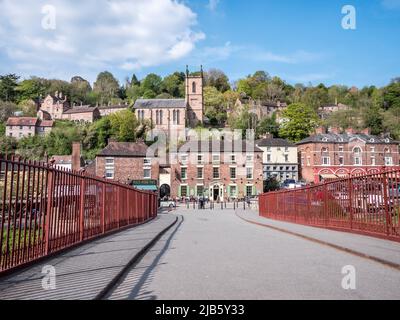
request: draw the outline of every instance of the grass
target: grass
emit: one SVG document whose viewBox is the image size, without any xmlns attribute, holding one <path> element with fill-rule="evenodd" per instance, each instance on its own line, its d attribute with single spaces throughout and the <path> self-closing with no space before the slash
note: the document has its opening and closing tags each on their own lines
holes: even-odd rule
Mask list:
<svg viewBox="0 0 400 320">
<path fill-rule="evenodd" d="M 24 247 L 23 246 L 24 239 L 25 235 L 25 231 L 23 228 L 21 231 L 21 236 L 20 240 L 19 240 L 20 230 L 18 229 L 10 228 L 9 237 L 8 252 L 10 253 L 12 251 L 14 234 L 14 229 L 15 231 L 15 241 L 14 248 L 17 249 L 18 247 L 18 241 L 21 241 L 20 242 L 20 248 Z M 36 229 L 36 233 L 31 230 L 30 239 L 31 237 L 31 245 L 33 244 L 37 244 L 41 238 L 42 236 L 42 229 Z M 3 237 L 2 235 L 3 241 L 1 251 L 3 255 L 6 253 L 7 243 L 7 230 L 5 227 L 3 231 Z M 26 232 L 26 246 L 29 242 L 29 229 L 27 229 Z"/>
</svg>

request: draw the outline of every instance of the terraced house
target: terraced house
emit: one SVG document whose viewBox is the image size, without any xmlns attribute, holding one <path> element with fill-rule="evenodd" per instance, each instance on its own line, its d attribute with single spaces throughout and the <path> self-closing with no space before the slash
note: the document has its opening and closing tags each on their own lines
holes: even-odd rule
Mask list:
<svg viewBox="0 0 400 320">
<path fill-rule="evenodd" d="M 7 120 L 6 127 L 6 136 L 11 137 L 18 139 L 25 137 L 29 137 L 39 135 L 44 135 L 48 133 L 52 130 L 54 123 L 52 120 L 41 120 L 37 118 L 33 117 L 11 117 Z"/>
<path fill-rule="evenodd" d="M 263 174 L 262 159 L 263 151 L 257 147 L 245 141 L 241 141 L 235 144 L 233 141 L 213 140 L 214 141 L 189 141 L 182 146 L 176 154 L 171 154 L 171 174 L 169 183 L 171 191 L 171 197 L 192 197 L 205 196 L 215 201 L 224 201 L 230 199 L 241 199 L 247 196 L 255 196 L 263 192 Z"/>
<path fill-rule="evenodd" d="M 325 179 L 330 178 L 346 177 L 357 174 L 373 173 L 377 173 L 384 167 L 394 167 L 399 165 L 399 142 L 395 141 L 389 137 L 371 135 L 368 129 L 358 132 L 352 129 L 348 129 L 342 133 L 336 128 L 332 128 L 329 133 L 323 128 L 318 128 L 315 134 L 297 143 L 298 148 L 301 160 L 301 176 L 308 182 L 312 182 L 317 183 Z"/>
</svg>

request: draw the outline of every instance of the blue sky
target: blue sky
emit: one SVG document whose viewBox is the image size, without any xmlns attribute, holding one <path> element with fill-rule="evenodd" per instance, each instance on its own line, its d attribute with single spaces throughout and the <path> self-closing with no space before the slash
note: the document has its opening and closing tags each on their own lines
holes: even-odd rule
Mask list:
<svg viewBox="0 0 400 320">
<path fill-rule="evenodd" d="M 290 83 L 339 84 L 362 86 L 371 85 L 383 86 L 400 73 L 400 0 L 299 1 L 287 0 L 188 0 L 184 1 L 162 0 L 51 0 L 43 1 L 17 0 L 0 0 L 0 74 L 12 72 L 27 77 L 34 75 L 68 80 L 75 75 L 80 75 L 92 82 L 100 71 L 109 70 L 121 80 L 135 72 L 140 78 L 151 72 L 165 75 L 177 70 L 184 70 L 186 63 L 194 70 L 202 63 L 205 69 L 214 68 L 223 69 L 232 81 L 259 70 L 264 70 L 273 75 L 278 75 Z M 341 10 L 344 5 L 355 6 L 357 22 L 356 30 L 344 30 L 341 25 L 342 15 Z M 43 28 L 43 19 L 54 13 L 55 28 Z M 49 11 L 46 5 L 51 5 L 55 12 Z"/>
</svg>

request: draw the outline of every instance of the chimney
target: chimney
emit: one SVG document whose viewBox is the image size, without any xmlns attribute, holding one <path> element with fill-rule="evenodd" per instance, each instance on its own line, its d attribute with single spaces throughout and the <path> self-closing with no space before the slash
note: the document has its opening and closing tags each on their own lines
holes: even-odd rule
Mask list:
<svg viewBox="0 0 400 320">
<path fill-rule="evenodd" d="M 348 134 L 351 135 L 351 134 L 355 134 L 357 132 L 352 128 L 348 128 L 344 131 Z"/>
<path fill-rule="evenodd" d="M 340 128 L 336 127 L 330 127 L 329 130 L 330 133 L 336 134 L 340 134 L 341 132 Z"/>
<path fill-rule="evenodd" d="M 317 128 L 316 127 L 315 134 L 325 134 L 326 132 L 326 128 L 322 126 L 321 126 Z"/>
<path fill-rule="evenodd" d="M 79 142 L 73 142 L 72 145 L 72 170 L 79 171 L 81 168 L 81 143 Z"/>
<path fill-rule="evenodd" d="M 363 134 L 370 135 L 371 133 L 371 129 L 370 128 L 366 128 L 362 130 L 361 133 Z"/>
</svg>

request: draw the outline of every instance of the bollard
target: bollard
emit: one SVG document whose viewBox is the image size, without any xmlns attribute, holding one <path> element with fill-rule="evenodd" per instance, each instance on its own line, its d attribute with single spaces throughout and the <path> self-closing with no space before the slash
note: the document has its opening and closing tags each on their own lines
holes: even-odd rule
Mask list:
<svg viewBox="0 0 400 320">
<path fill-rule="evenodd" d="M 227 208 L 227 204 L 225 200 L 224 204 L 225 206 L 225 210 Z"/>
<path fill-rule="evenodd" d="M 243 209 L 246 210 L 246 204 L 244 200 L 243 203 Z"/>
<path fill-rule="evenodd" d="M 223 202 L 221 202 L 221 210 L 223 210 Z"/>
</svg>

